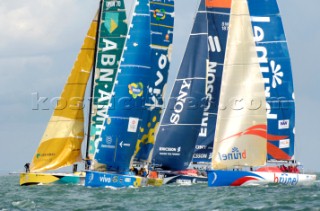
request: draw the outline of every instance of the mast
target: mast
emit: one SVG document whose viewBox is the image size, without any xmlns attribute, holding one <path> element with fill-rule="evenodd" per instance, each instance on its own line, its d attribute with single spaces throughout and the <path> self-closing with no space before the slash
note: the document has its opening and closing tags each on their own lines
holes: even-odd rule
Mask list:
<svg viewBox="0 0 320 211">
<path fill-rule="evenodd" d="M 87 134 L 86 153 L 86 157 L 84 158 L 88 159 L 89 155 L 90 136 L 91 130 L 91 126 L 92 110 L 93 96 L 94 86 L 94 82 L 96 66 L 94 66 L 92 72 L 91 78 L 90 97 L 89 109 L 88 126 Z M 95 51 L 97 50 L 98 46 L 99 31 L 101 19 L 102 6 L 103 0 L 100 0 L 99 7 L 98 15 L 97 30 L 96 36 Z M 95 52 L 94 56 L 94 63 L 92 64 L 96 64 L 97 56 L 97 54 Z M 86 171 L 89 167 L 86 162 L 85 167 Z"/>
</svg>

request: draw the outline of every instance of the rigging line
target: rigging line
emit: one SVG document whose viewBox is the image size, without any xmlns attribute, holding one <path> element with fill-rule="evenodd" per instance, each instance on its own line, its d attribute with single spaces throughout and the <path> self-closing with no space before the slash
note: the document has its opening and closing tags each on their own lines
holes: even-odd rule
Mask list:
<svg viewBox="0 0 320 211">
<path fill-rule="evenodd" d="M 89 111 L 88 124 L 87 135 L 86 154 L 86 159 L 88 159 L 89 155 L 89 151 L 90 141 L 91 135 L 90 137 L 91 129 L 92 107 L 93 101 L 94 83 L 96 66 L 97 58 L 97 53 L 95 53 L 94 56 L 94 60 L 93 65 L 94 65 L 92 69 L 91 84 L 90 96 Z M 103 0 L 100 0 L 97 25 L 96 35 L 95 52 L 97 52 L 98 47 L 99 33 L 101 18 L 102 10 L 102 6 Z M 88 170 L 89 166 L 88 167 L 86 164 L 85 169 Z"/>
</svg>

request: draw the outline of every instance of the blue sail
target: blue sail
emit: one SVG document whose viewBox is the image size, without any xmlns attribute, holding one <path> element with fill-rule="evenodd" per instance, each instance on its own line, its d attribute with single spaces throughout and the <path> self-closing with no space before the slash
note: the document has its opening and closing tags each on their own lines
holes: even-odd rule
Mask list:
<svg viewBox="0 0 320 211">
<path fill-rule="evenodd" d="M 146 109 L 144 110 L 143 119 L 139 128 L 140 132 L 135 153 L 135 159 L 139 161 L 147 161 L 149 157 L 150 153 L 153 148 L 155 140 L 155 132 L 159 125 L 160 117 L 164 104 L 164 88 L 167 82 L 169 66 L 170 66 L 174 19 L 174 0 L 151 0 L 150 3 L 151 29 L 151 62 L 152 60 L 150 75 L 151 75 L 150 82 L 148 86 L 148 95 L 146 99 Z"/>
<path fill-rule="evenodd" d="M 268 139 L 268 159 L 289 160 L 294 156 L 294 140 L 295 118 L 295 106 L 292 73 L 288 48 L 286 39 L 278 6 L 276 0 L 248 0 L 249 7 L 253 28 L 253 32 L 256 43 L 256 49 L 258 54 L 261 70 L 262 71 L 265 83 L 265 91 L 267 99 Z"/>
<path fill-rule="evenodd" d="M 131 24 L 129 30 L 120 68 L 117 75 L 115 85 L 113 91 L 113 96 L 108 113 L 95 155 L 94 160 L 98 166 L 101 165 L 107 170 L 111 171 L 124 172 L 129 170 L 130 161 L 134 152 L 139 132 L 139 125 L 143 114 L 145 98 L 147 91 L 147 86 L 151 76 L 150 72 L 151 68 L 150 27 L 149 0 L 138 0 L 136 2 Z"/>
<path fill-rule="evenodd" d="M 209 64 L 207 76 L 207 90 L 206 99 L 207 99 L 203 114 L 200 130 L 192 160 L 194 163 L 205 162 L 209 163 L 211 160 L 216 124 L 217 115 L 219 103 L 220 91 L 223 67 L 224 62 L 224 58 L 226 47 L 226 43 L 228 32 L 229 21 L 230 15 L 230 5 L 225 5 L 224 7 L 220 7 L 207 5 L 208 29 L 208 42 L 209 60 Z"/>
<path fill-rule="evenodd" d="M 153 165 L 160 166 L 164 169 L 179 170 L 186 169 L 191 161 L 196 141 L 198 136 L 202 118 L 203 110 L 203 104 L 205 100 L 205 94 L 206 76 L 208 52 L 207 49 L 208 34 L 205 1 L 202 0 L 200 4 L 199 9 L 196 16 L 195 21 L 187 46 L 183 60 L 177 75 L 171 95 L 157 134 L 152 161 Z"/>
<path fill-rule="evenodd" d="M 101 3 L 101 8 L 98 33 L 96 58 L 95 63 L 94 79 L 92 93 L 91 115 L 89 116 L 90 120 L 89 123 L 90 125 L 88 133 L 90 134 L 90 142 L 87 147 L 88 149 L 88 157 L 92 159 L 96 150 L 97 141 L 101 135 L 105 117 L 107 113 L 111 98 L 112 91 L 119 64 L 121 59 L 126 37 L 128 30 L 126 13 L 125 9 L 124 0 L 115 1 L 111 0 L 103 0 Z"/>
</svg>

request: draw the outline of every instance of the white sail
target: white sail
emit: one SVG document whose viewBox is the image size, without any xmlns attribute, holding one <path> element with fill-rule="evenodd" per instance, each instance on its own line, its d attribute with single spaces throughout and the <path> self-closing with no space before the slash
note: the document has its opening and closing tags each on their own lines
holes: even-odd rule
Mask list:
<svg viewBox="0 0 320 211">
<path fill-rule="evenodd" d="M 249 12 L 247 0 L 233 0 L 232 4 L 228 38 L 227 43 L 223 74 L 220 100 L 217 123 L 212 160 L 212 167 L 215 169 L 224 169 L 231 168 L 235 166 L 255 166 L 264 165 L 266 161 L 267 150 L 266 137 L 266 127 L 267 123 L 266 114 L 266 102 L 264 90 L 264 85 L 257 55 Z"/>
</svg>

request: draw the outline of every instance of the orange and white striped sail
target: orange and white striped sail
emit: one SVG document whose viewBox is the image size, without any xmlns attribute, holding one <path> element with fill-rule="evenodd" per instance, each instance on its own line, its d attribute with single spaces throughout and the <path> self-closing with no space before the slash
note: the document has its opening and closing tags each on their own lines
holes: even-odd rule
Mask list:
<svg viewBox="0 0 320 211">
<path fill-rule="evenodd" d="M 225 169 L 237 166 L 255 166 L 264 165 L 266 161 L 267 150 L 266 129 L 267 131 L 266 106 L 266 102 L 264 88 L 264 84 L 258 60 L 250 18 L 247 0 L 233 0 L 232 3 L 229 29 L 224 66 L 220 100 L 212 160 L 212 165 L 213 169 Z"/>
<path fill-rule="evenodd" d="M 95 39 L 97 31 L 97 14 L 92 22 L 85 38 L 81 49 L 75 62 L 66 84 L 62 92 L 61 97 L 56 107 L 45 131 L 39 146 L 33 158 L 31 165 L 31 171 L 38 172 L 55 169 L 70 165 L 81 160 L 81 146 L 84 136 L 84 125 L 83 102 L 85 92 L 88 80 L 90 76 L 94 60 L 95 46 L 96 41 Z"/>
</svg>

